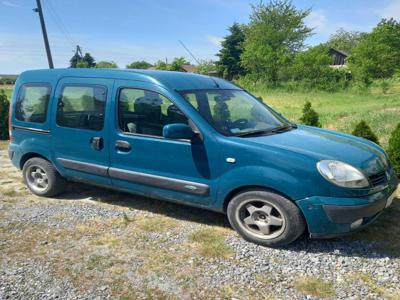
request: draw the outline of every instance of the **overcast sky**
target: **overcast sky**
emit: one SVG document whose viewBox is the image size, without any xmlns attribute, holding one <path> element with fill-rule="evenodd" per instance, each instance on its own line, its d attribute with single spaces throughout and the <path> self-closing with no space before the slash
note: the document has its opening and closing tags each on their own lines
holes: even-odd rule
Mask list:
<svg viewBox="0 0 400 300">
<path fill-rule="evenodd" d="M 42 0 L 55 67 L 67 67 L 76 45 L 80 45 L 84 52 L 89 52 L 98 60 L 113 60 L 121 67 L 135 60 L 146 60 L 152 63 L 161 59 L 183 56 L 194 62 L 178 41 L 182 40 L 198 59 L 214 59 L 219 49 L 221 40 L 227 33 L 227 29 L 233 22 L 246 23 L 251 11 L 250 4 L 259 1 L 231 0 Z M 27 69 L 46 68 L 47 64 L 38 16 L 32 10 L 35 6 L 36 0 L 0 0 L 0 74 L 17 74 Z M 307 40 L 307 45 L 313 45 L 327 40 L 340 26 L 348 30 L 369 31 L 384 17 L 400 19 L 400 0 L 295 0 L 294 4 L 299 8 L 312 8 L 312 13 L 307 19 L 307 24 L 315 28 L 315 35 Z"/>
</svg>

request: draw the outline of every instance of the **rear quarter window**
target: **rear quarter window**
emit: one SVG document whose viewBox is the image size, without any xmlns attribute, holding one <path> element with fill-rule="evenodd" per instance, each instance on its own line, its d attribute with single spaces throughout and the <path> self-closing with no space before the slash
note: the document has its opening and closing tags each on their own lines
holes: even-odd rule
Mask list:
<svg viewBox="0 0 400 300">
<path fill-rule="evenodd" d="M 17 100 L 16 107 L 16 111 L 15 115 L 16 119 L 21 121 L 35 123 L 44 123 L 46 120 L 47 111 L 49 102 L 51 89 L 49 85 L 45 84 L 24 84 L 20 89 Z"/>
</svg>

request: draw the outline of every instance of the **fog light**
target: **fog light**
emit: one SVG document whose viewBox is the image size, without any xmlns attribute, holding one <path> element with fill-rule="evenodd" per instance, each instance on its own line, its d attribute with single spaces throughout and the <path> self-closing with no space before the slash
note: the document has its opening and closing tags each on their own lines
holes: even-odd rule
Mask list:
<svg viewBox="0 0 400 300">
<path fill-rule="evenodd" d="M 351 229 L 355 229 L 361 226 L 363 222 L 363 219 L 359 219 L 359 220 L 354 221 L 356 222 L 351 223 Z"/>
</svg>

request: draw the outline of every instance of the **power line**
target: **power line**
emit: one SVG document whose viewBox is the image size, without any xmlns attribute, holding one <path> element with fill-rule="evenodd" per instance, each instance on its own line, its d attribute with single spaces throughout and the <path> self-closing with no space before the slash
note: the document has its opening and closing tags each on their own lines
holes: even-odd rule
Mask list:
<svg viewBox="0 0 400 300">
<path fill-rule="evenodd" d="M 77 45 L 77 44 L 73 38 L 64 22 L 63 22 L 61 18 L 56 11 L 51 2 L 51 0 L 46 0 L 45 2 L 47 5 L 48 10 L 50 13 L 54 21 L 61 32 L 65 37 L 71 44 L 73 46 Z"/>
</svg>

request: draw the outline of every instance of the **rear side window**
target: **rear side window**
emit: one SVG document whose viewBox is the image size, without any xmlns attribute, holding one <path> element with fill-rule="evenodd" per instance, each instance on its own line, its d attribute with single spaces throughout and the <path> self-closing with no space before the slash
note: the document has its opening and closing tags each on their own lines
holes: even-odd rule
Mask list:
<svg viewBox="0 0 400 300">
<path fill-rule="evenodd" d="M 106 103 L 106 88 L 101 86 L 82 86 L 70 85 L 72 86 L 65 85 L 58 100 L 56 121 L 59 126 L 92 130 L 100 131 L 103 128 L 105 107 Z"/>
<path fill-rule="evenodd" d="M 46 120 L 47 111 L 50 95 L 51 90 L 49 85 L 34 85 L 26 84 L 21 87 L 17 101 L 16 106 L 16 111 L 15 115 L 16 119 L 22 121 L 26 122 L 39 123 L 44 123 Z"/>
</svg>

